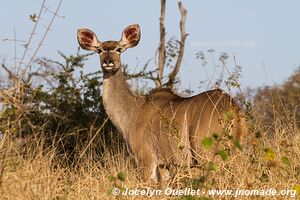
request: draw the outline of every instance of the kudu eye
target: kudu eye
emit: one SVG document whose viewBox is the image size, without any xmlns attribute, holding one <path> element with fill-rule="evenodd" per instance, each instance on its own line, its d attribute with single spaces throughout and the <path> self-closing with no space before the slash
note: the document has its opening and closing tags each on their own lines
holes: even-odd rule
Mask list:
<svg viewBox="0 0 300 200">
<path fill-rule="evenodd" d="M 103 52 L 104 51 L 101 47 L 97 47 L 97 53 L 99 54 Z"/>
<path fill-rule="evenodd" d="M 122 52 L 122 47 L 121 49 L 120 47 L 115 50 L 120 53 Z"/>
</svg>

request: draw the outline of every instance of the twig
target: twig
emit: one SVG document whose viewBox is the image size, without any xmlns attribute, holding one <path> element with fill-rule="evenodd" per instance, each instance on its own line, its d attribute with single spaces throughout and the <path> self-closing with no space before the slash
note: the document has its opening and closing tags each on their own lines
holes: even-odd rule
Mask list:
<svg viewBox="0 0 300 200">
<path fill-rule="evenodd" d="M 221 59 L 221 61 L 224 67 L 229 75 L 229 76 L 233 76 L 232 75 L 223 59 Z M 243 99 L 246 100 L 245 96 L 244 96 L 241 88 L 239 84 L 237 87 Z M 233 56 L 235 64 L 235 67 L 237 67 L 236 59 L 234 53 Z"/>
<path fill-rule="evenodd" d="M 27 42 L 23 40 L 13 39 L 6 38 L 2 39 L 3 42 L 8 41 L 12 42 L 10 41 L 15 42 L 25 43 Z"/>
<path fill-rule="evenodd" d="M 124 66 L 124 72 L 123 72 L 127 80 L 128 80 L 136 78 L 141 78 L 153 81 L 155 83 L 159 82 L 158 81 L 158 77 L 153 75 L 156 74 L 158 70 L 157 68 L 153 70 L 146 71 L 149 64 L 151 60 L 150 58 L 144 65 L 142 70 L 136 73 L 129 73 L 127 70 L 127 66 Z"/>
<path fill-rule="evenodd" d="M 16 30 L 14 26 L 13 30 L 14 34 L 14 67 L 16 70 L 16 66 L 17 54 L 16 39 Z"/>
<path fill-rule="evenodd" d="M 110 117 L 106 117 L 100 128 L 97 130 L 95 134 L 91 139 L 85 148 L 80 155 L 79 158 L 81 158 L 87 150 L 92 143 L 93 141 L 101 130 L 103 129 L 104 125 L 108 122 L 109 118 Z"/>
<path fill-rule="evenodd" d="M 44 34 L 37 47 L 35 51 L 31 57 L 29 62 L 28 62 L 26 66 L 23 70 L 22 72 L 22 76 L 21 76 L 22 78 L 25 74 L 29 66 L 30 66 L 39 50 L 42 45 L 42 44 L 44 41 L 50 29 L 50 28 L 52 25 L 56 16 L 57 16 L 59 8 L 60 8 L 62 1 L 63 0 L 60 0 L 60 1 L 56 9 L 54 14 L 53 15 L 51 20 Z M 42 5 L 43 7 L 45 6 L 43 5 Z"/>
<path fill-rule="evenodd" d="M 65 17 L 66 16 L 61 16 L 56 13 L 49 9 L 49 7 L 45 7 L 44 5 L 45 12 L 48 12 L 54 15 L 56 15 L 56 16 L 64 19 Z"/>
<path fill-rule="evenodd" d="M 1 159 L 2 161 L 0 165 L 0 186 L 2 186 L 3 182 L 3 176 L 5 169 L 7 159 L 8 149 L 7 147 L 2 147 L 0 148 L 5 148 L 5 152 L 3 158 Z M 6 139 L 5 134 L 3 139 L 2 137 L 3 143 L 3 145 Z M 2 134 L 1 131 L 0 133 Z"/>
<path fill-rule="evenodd" d="M 156 71 L 157 73 L 157 69 L 153 70 L 151 70 L 147 72 L 143 71 L 141 71 L 137 73 L 132 74 L 125 72 L 124 73 L 125 77 L 126 75 L 126 79 L 140 78 L 143 77 L 143 78 L 155 81 L 157 81 L 157 77 L 156 79 L 153 75 Z"/>
<path fill-rule="evenodd" d="M 185 31 L 185 23 L 187 11 L 186 10 L 183 6 L 181 1 L 179 1 L 178 4 L 181 16 L 180 24 L 181 38 L 180 44 L 179 51 L 176 63 L 174 68 L 169 77 L 168 83 L 166 85 L 171 88 L 173 87 L 175 79 L 179 71 L 184 53 L 185 43 L 186 38 L 188 35 Z"/>
<path fill-rule="evenodd" d="M 8 76 L 9 80 L 13 80 L 14 81 L 18 80 L 18 79 L 14 73 L 10 70 L 8 69 L 4 63 L 3 62 L 1 66 L 8 74 Z"/>
<path fill-rule="evenodd" d="M 33 38 L 33 34 L 34 35 L 38 24 L 40 20 L 40 18 L 42 14 L 42 13 L 46 0 L 43 0 L 43 2 L 40 9 L 37 19 L 37 21 L 36 21 L 32 31 L 29 38 L 28 42 L 25 44 L 27 44 L 20 61 L 18 69 L 19 68 L 20 68 L 24 61 L 26 55 L 29 48 L 29 44 L 30 45 Z"/>
<path fill-rule="evenodd" d="M 29 83 L 31 81 L 32 77 L 36 76 L 37 77 L 41 77 L 45 79 L 46 81 L 47 79 L 47 74 L 46 73 L 32 72 L 28 74 L 27 79 L 23 82 L 25 83 Z"/>
</svg>

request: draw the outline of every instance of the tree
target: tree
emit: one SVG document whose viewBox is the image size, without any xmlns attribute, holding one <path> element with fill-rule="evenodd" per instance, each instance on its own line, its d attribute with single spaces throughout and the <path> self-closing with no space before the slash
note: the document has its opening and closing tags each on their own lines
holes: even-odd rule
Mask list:
<svg viewBox="0 0 300 200">
<path fill-rule="evenodd" d="M 300 66 L 282 85 L 268 86 L 258 88 L 257 92 L 254 98 L 254 103 L 258 116 L 262 123 L 264 129 L 274 131 L 278 122 L 283 123 L 292 129 L 293 131 L 295 127 L 300 128 Z"/>
<path fill-rule="evenodd" d="M 156 88 L 160 88 L 164 87 L 173 88 L 174 84 L 177 82 L 176 79 L 180 69 L 184 53 L 185 45 L 185 40 L 188 35 L 185 30 L 186 15 L 187 13 L 186 9 L 183 6 L 181 1 L 178 1 L 178 5 L 181 16 L 180 23 L 180 33 L 181 31 L 180 41 L 173 37 L 166 42 L 165 16 L 166 10 L 166 0 L 161 0 L 161 9 L 160 16 L 159 20 L 160 34 L 159 46 L 157 50 L 157 66 L 155 70 L 149 71 L 146 70 L 147 64 L 144 69 L 140 72 L 132 75 L 128 73 L 127 77 L 132 77 L 137 78 L 141 77 L 150 80 L 154 81 Z M 167 66 L 171 69 L 169 73 L 170 74 L 166 74 L 165 66 Z M 155 72 L 157 73 L 155 76 Z"/>
</svg>

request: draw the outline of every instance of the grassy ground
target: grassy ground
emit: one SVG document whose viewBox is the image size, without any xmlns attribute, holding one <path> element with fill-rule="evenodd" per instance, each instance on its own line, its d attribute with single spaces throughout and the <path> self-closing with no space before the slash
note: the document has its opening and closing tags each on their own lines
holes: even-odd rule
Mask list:
<svg viewBox="0 0 300 200">
<path fill-rule="evenodd" d="M 202 166 L 198 168 L 180 168 L 173 171 L 173 175 L 171 180 L 160 185 L 155 184 L 141 180 L 140 170 L 127 155 L 125 148 L 121 148 L 115 153 L 107 152 L 100 158 L 86 156 L 78 160 L 72 167 L 64 165 L 55 154 L 55 147 L 46 150 L 41 148 L 44 138 L 16 139 L 6 136 L 0 140 L 0 199 L 16 200 L 21 199 L 110 199 L 144 199 L 142 195 L 136 196 L 115 196 L 113 188 L 119 188 L 122 192 L 125 188 L 134 189 L 144 189 L 148 187 L 164 191 L 168 187 L 175 189 L 183 189 L 188 187 L 199 188 L 206 192 L 210 189 L 268 189 L 272 188 L 278 190 L 289 189 L 297 189 L 299 194 L 300 184 L 300 132 L 279 124 L 275 131 L 275 135 L 269 137 L 265 132 L 260 139 L 251 136 L 244 138 L 245 142 L 243 150 L 233 149 L 225 161 L 218 156 L 204 157 Z M 153 196 L 152 199 L 205 199 L 209 197 L 213 199 L 234 199 L 232 196 L 211 196 L 207 194 L 203 196 L 169 196 L 165 195 Z M 235 199 L 290 199 L 290 196 L 263 197 L 255 196 L 240 196 Z"/>
</svg>

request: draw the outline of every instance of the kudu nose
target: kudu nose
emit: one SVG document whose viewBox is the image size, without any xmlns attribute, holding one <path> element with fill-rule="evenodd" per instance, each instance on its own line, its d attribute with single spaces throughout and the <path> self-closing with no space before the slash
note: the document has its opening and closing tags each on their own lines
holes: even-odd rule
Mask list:
<svg viewBox="0 0 300 200">
<path fill-rule="evenodd" d="M 103 61 L 103 62 L 102 66 L 105 67 L 114 67 L 114 61 L 113 63 L 112 59 L 108 58 L 105 58 Z"/>
</svg>

